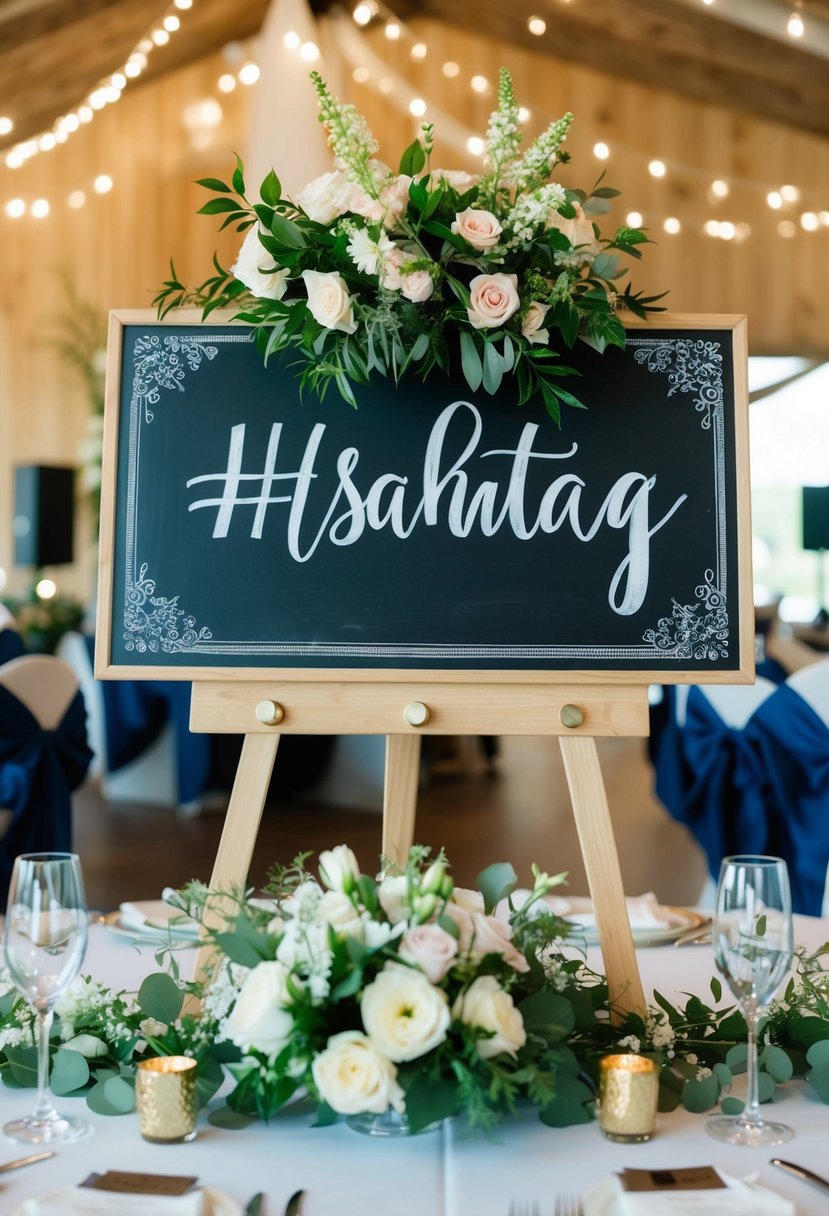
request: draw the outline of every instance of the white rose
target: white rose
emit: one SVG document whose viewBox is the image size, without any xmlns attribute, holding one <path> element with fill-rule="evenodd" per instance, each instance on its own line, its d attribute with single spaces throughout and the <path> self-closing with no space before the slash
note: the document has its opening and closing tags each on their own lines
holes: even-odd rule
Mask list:
<svg viewBox="0 0 829 1216">
<path fill-rule="evenodd" d="M 402 293 L 406 298 L 415 303 L 420 303 L 430 298 L 434 291 L 434 281 L 431 275 L 425 270 L 416 270 L 402 276 Z"/>
<path fill-rule="evenodd" d="M 74 1051 L 88 1059 L 102 1057 L 108 1054 L 107 1044 L 97 1037 L 89 1034 L 79 1034 L 61 1045 L 65 1049 Z"/>
<path fill-rule="evenodd" d="M 470 323 L 476 329 L 501 327 L 518 310 L 520 303 L 517 287 L 517 275 L 500 273 L 479 275 L 472 279 L 470 285 L 470 306 L 467 311 Z"/>
<path fill-rule="evenodd" d="M 352 890 L 360 873 L 359 867 L 356 857 L 351 849 L 344 845 L 338 845 L 334 849 L 321 852 L 319 856 L 319 870 L 322 881 L 330 890 L 341 891 L 348 891 Z"/>
<path fill-rule="evenodd" d="M 468 208 L 462 212 L 456 214 L 456 218 L 451 227 L 452 232 L 458 234 L 471 246 L 477 250 L 482 251 L 490 249 L 496 245 L 503 230 L 500 223 L 494 214 L 486 210 L 480 210 L 473 208 Z"/>
<path fill-rule="evenodd" d="M 444 181 L 460 194 L 464 193 L 479 182 L 479 177 L 464 171 L 454 170 L 434 169 L 431 174 L 432 183 Z"/>
<path fill-rule="evenodd" d="M 364 991 L 361 1000 L 361 1013 L 364 1027 L 372 1041 L 382 1053 L 395 1062 L 411 1060 L 421 1057 L 444 1040 L 451 1019 L 446 994 L 431 984 L 424 974 L 406 967 L 392 965 L 386 967 Z"/>
<path fill-rule="evenodd" d="M 549 332 L 546 328 L 542 328 L 546 315 L 549 310 L 549 305 L 543 304 L 537 301 L 532 301 L 522 321 L 522 334 L 531 343 L 549 343 Z"/>
<path fill-rule="evenodd" d="M 478 1040 L 477 1049 L 482 1058 L 487 1059 L 503 1052 L 514 1056 L 526 1041 L 526 1033 L 520 1012 L 515 1007 L 510 994 L 503 990 L 493 975 L 476 978 L 465 993 L 458 997 L 453 1008 L 453 1016 L 468 1025 L 495 1032 L 493 1037 Z"/>
<path fill-rule="evenodd" d="M 319 903 L 318 912 L 323 921 L 337 932 L 362 940 L 364 935 L 364 926 L 362 918 L 347 895 L 342 891 L 330 890 L 325 892 Z"/>
<path fill-rule="evenodd" d="M 356 1114 L 365 1112 L 382 1113 L 391 1105 L 400 1112 L 404 1109 L 404 1094 L 396 1080 L 396 1070 L 393 1064 L 379 1052 L 367 1037 L 358 1031 L 345 1031 L 329 1038 L 326 1048 L 314 1059 L 312 1066 L 313 1078 L 320 1096 L 332 1109 L 342 1114 Z"/>
<path fill-rule="evenodd" d="M 335 171 L 321 175 L 306 185 L 296 197 L 295 202 L 312 221 L 323 224 L 329 224 L 348 209 L 347 205 L 351 190 L 351 185 L 343 172 Z"/>
<path fill-rule="evenodd" d="M 244 1052 L 255 1050 L 272 1057 L 286 1045 L 293 1031 L 293 1018 L 284 1006 L 289 999 L 286 985 L 288 970 L 280 961 L 261 962 L 247 974 L 230 1016 L 224 1022 L 224 1037 L 235 1043 Z"/>
<path fill-rule="evenodd" d="M 377 891 L 380 904 L 388 920 L 393 924 L 404 921 L 408 918 L 410 911 L 408 900 L 408 879 L 406 875 L 387 875 L 382 877 Z"/>
<path fill-rule="evenodd" d="M 305 270 L 301 276 L 305 283 L 308 296 L 308 307 L 314 317 L 323 327 L 348 333 L 353 333 L 359 328 L 353 316 L 352 301 L 341 275 L 336 272 L 327 273 Z"/>
<path fill-rule="evenodd" d="M 255 225 L 249 229 L 231 272 L 237 279 L 244 283 L 256 297 L 280 300 L 286 292 L 289 273 L 287 268 L 277 269 L 274 258 L 264 247 L 259 239 L 259 227 Z"/>
<path fill-rule="evenodd" d="M 398 952 L 400 957 L 419 966 L 432 984 L 438 984 L 444 977 L 452 966 L 458 951 L 458 944 L 455 938 L 434 922 L 417 926 L 407 931 L 402 938 Z"/>
</svg>

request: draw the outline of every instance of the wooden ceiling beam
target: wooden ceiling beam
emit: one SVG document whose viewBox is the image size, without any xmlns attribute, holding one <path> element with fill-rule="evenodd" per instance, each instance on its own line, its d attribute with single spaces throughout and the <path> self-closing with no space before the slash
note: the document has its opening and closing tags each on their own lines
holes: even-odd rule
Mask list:
<svg viewBox="0 0 829 1216">
<path fill-rule="evenodd" d="M 608 75 L 634 80 L 644 85 L 677 92 L 706 103 L 734 108 L 823 136 L 829 136 L 829 64 L 800 46 L 789 46 L 672 0 L 591 0 L 565 5 L 559 0 L 520 0 L 507 6 L 496 0 L 411 0 L 403 17 L 425 16 L 517 44 L 544 55 L 567 59 Z M 540 38 L 529 33 L 526 22 L 531 15 L 544 17 L 548 31 Z"/>
</svg>

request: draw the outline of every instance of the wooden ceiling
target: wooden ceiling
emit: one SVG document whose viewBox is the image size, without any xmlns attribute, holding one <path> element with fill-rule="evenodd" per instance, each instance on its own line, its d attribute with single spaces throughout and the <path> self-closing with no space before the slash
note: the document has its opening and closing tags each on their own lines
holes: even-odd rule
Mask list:
<svg viewBox="0 0 829 1216">
<path fill-rule="evenodd" d="M 809 51 L 808 43 L 783 42 L 717 17 L 711 8 L 684 0 L 519 0 L 505 7 L 501 0 L 395 0 L 394 9 L 406 21 L 423 15 L 478 32 L 482 28 L 506 42 L 517 43 L 543 54 L 560 56 L 602 72 L 751 113 L 823 136 L 829 136 L 829 67 L 826 59 Z M 14 132 L 0 140 L 2 148 L 50 129 L 59 116 L 77 106 L 94 86 L 122 65 L 139 40 L 169 10 L 169 0 L 0 0 L 0 112 L 14 119 Z M 148 69 L 133 87 L 257 33 L 270 0 L 195 0 L 191 9 L 181 13 L 183 31 L 150 55 Z M 808 16 L 829 21 L 829 0 L 809 0 Z M 540 39 L 526 30 L 529 15 L 545 17 L 548 32 Z M 316 11 L 328 7 L 330 0 L 313 0 Z M 784 13 L 792 7 L 779 0 Z"/>
</svg>

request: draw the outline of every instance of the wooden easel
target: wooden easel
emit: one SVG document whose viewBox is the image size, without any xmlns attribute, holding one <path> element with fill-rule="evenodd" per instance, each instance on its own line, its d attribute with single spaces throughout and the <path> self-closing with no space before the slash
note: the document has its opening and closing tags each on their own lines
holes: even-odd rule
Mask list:
<svg viewBox="0 0 829 1216">
<path fill-rule="evenodd" d="M 614 836 L 595 738 L 611 736 L 643 737 L 649 732 L 646 686 L 542 683 L 537 672 L 526 682 L 498 682 L 478 673 L 468 678 L 448 675 L 445 682 L 417 678 L 417 674 L 388 672 L 369 682 L 341 680 L 205 682 L 192 685 L 191 729 L 198 732 L 243 733 L 243 748 L 210 883 L 215 890 L 242 885 L 246 880 L 281 734 L 386 734 L 386 759 L 382 843 L 383 854 L 402 860 L 413 842 L 422 734 L 558 736 L 595 913 L 610 997 L 620 1011 L 644 1012 L 645 1003 L 627 911 Z M 201 947 L 195 971 L 202 975 L 210 955 L 210 947 Z"/>
</svg>

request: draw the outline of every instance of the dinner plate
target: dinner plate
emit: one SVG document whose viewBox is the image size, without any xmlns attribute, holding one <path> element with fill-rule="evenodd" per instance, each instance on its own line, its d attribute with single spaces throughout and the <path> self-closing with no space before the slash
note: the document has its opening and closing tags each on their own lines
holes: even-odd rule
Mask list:
<svg viewBox="0 0 829 1216">
<path fill-rule="evenodd" d="M 666 911 L 675 918 L 675 924 L 662 927 L 640 927 L 631 929 L 635 947 L 655 946 L 667 944 L 709 923 L 710 916 L 689 909 L 676 907 L 666 907 Z M 574 927 L 567 940 L 590 946 L 599 944 L 598 932 L 595 925 L 585 926 L 576 921 L 572 921 Z"/>
<path fill-rule="evenodd" d="M 203 1201 L 202 1216 L 242 1216 L 242 1206 L 227 1195 L 208 1187 L 201 1188 Z M 55 1203 L 59 1203 L 76 1188 L 61 1188 L 60 1190 L 41 1197 L 27 1199 L 12 1215 L 14 1216 L 48 1216 L 49 1206 Z M 117 1203 L 113 1207 L 113 1212 L 117 1213 Z M 102 1193 L 97 1191 L 97 1196 Z"/>
<path fill-rule="evenodd" d="M 135 941 L 151 941 L 155 943 L 169 941 L 198 943 L 198 927 L 180 926 L 173 925 L 167 926 L 160 926 L 146 925 L 141 928 L 134 928 L 122 923 L 121 913 L 117 910 L 101 916 L 100 921 L 111 933 Z"/>
<path fill-rule="evenodd" d="M 615 1216 L 619 1215 L 617 1184 L 615 1178 L 609 1178 L 583 1195 L 583 1216 Z"/>
</svg>

